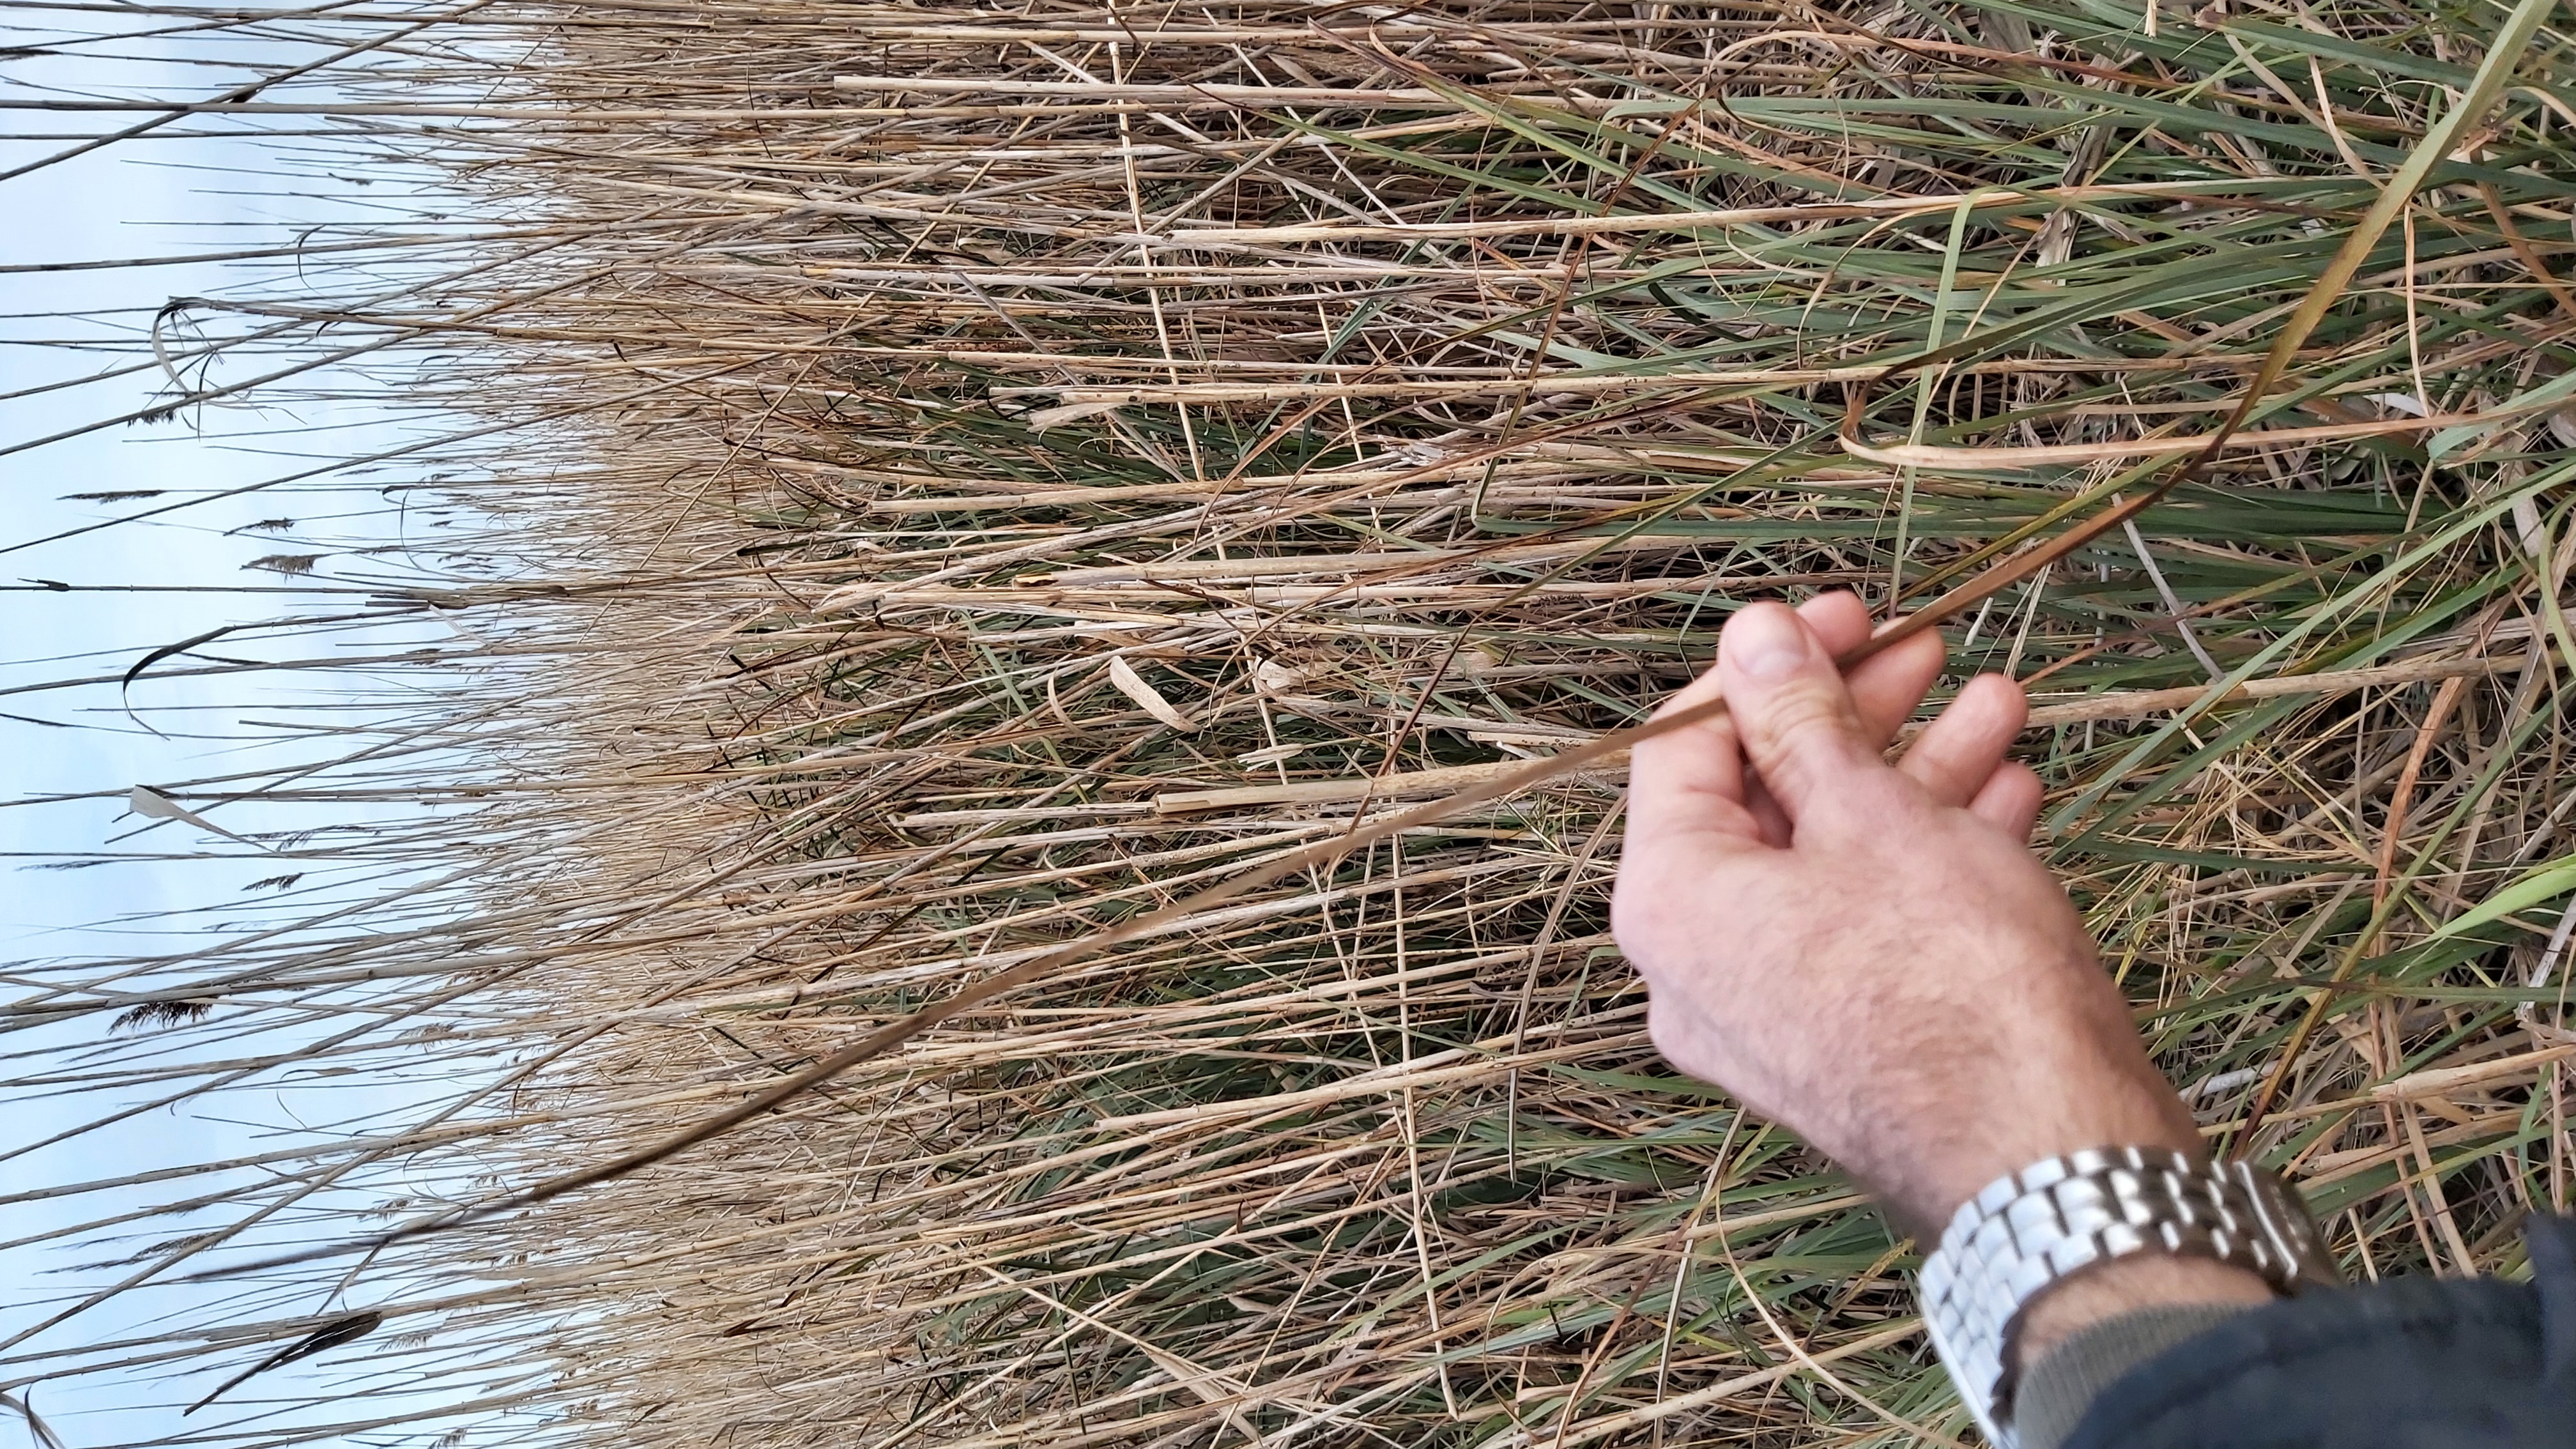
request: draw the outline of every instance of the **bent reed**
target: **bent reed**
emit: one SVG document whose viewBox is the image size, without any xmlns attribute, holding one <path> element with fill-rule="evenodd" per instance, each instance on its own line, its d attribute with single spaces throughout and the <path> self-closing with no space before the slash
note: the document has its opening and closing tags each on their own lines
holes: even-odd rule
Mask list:
<svg viewBox="0 0 2576 1449">
<path fill-rule="evenodd" d="M 441 549 L 322 564 L 288 638 L 390 620 L 452 627 L 429 655 L 352 661 L 352 686 L 416 701 L 312 742 L 321 774 L 169 783 L 165 800 L 212 821 L 245 797 L 382 809 L 370 831 L 253 840 L 342 893 L 164 956 L 29 963 L 12 972 L 20 1081 L 96 1102 L 203 1101 L 337 1071 L 447 1080 L 427 1108 L 259 1163 L 164 1164 L 163 1203 L 51 1235 L 157 1281 L 232 1264 L 155 1336 L 15 1345 L 0 1388 L 95 1372 L 164 1377 L 176 1403 L 305 1344 L 315 1373 L 253 1378 L 199 1412 L 227 1445 L 403 1434 L 368 1397 L 400 1391 L 451 1440 L 668 1445 L 1884 1445 L 1969 1432 L 1912 1316 L 1913 1249 L 1803 1146 L 1660 1062 L 1605 923 L 1625 783 L 1614 762 L 1452 814 L 1263 887 L 982 1004 L 666 1163 L 374 1250 L 258 1268 L 218 1250 L 352 1243 L 641 1148 L 964 986 L 1495 770 L 1635 723 L 1701 666 L 1737 604 L 1850 587 L 1893 616 L 2167 478 L 2222 424 L 2356 225 L 2412 162 L 2426 177 L 2204 475 L 1951 623 L 1956 675 L 2006 669 L 2034 691 L 2049 852 L 2218 1150 L 2254 1152 L 2304 1185 L 2350 1271 L 2519 1272 L 2518 1219 L 2568 1199 L 2569 630 L 2576 466 L 2576 73 L 2544 5 L 1976 3 L 956 5 L 479 0 L 259 15 L 158 4 L 151 15 L 342 51 L 329 66 L 174 110 L 45 102 L 98 131 L 248 116 L 325 161 L 434 171 L 437 211 L 282 244 L 259 300 L 177 300 L 151 340 L 176 380 L 163 407 L 383 391 L 442 430 L 399 455 L 348 460 L 461 520 Z"/>
</svg>

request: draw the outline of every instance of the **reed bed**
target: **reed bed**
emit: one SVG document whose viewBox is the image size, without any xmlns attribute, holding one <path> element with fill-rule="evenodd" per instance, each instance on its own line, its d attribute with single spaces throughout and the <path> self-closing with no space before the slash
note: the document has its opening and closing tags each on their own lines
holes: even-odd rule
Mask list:
<svg viewBox="0 0 2576 1449">
<path fill-rule="evenodd" d="M 1604 918 L 1625 782 L 1615 759 L 1422 824 L 1063 966 L 666 1161 L 541 1202 L 334 1258 L 245 1266 L 200 1224 L 285 1215 L 240 1242 L 341 1244 L 636 1151 L 929 1002 L 1395 810 L 1642 720 L 1744 601 L 1844 587 L 1897 614 L 2173 473 L 2238 403 L 2303 298 L 2333 303 L 2205 473 L 1951 623 L 1957 675 L 2007 669 L 2033 690 L 2048 851 L 2218 1149 L 2255 1152 L 2302 1182 L 2351 1271 L 2519 1272 L 2518 1220 L 2567 1199 L 2568 708 L 2576 241 L 2567 36 L 2540 6 L 1984 4 L 886 5 L 512 2 L 260 17 L 160 6 L 155 15 L 298 35 L 351 57 L 180 117 L 257 116 L 315 154 L 438 171 L 445 213 L 286 248 L 267 303 L 175 301 L 193 356 L 277 399 L 379 383 L 441 429 L 400 457 L 353 460 L 451 510 L 447 543 L 319 565 L 303 629 L 430 619 L 455 639 L 386 671 L 418 702 L 315 744 L 320 779 L 203 780 L 162 792 L 191 812 L 257 798 L 441 804 L 336 837 L 260 841 L 342 894 L 179 954 L 18 968 L 21 1078 L 109 1103 L 372 1070 L 451 1082 L 432 1109 L 213 1183 L 136 1261 L 167 1277 L 228 1261 L 225 1294 L 146 1341 L 12 1349 L 9 1391 L 79 1371 L 165 1374 L 181 1399 L 297 1345 L 320 1371 L 245 1382 L 202 1443 L 401 1436 L 367 1394 L 430 1394 L 449 1437 L 657 1445 L 1888 1444 L 1971 1433 L 1917 1330 L 1905 1243 L 1820 1159 L 1657 1059 Z M 2340 286 L 2330 263 L 2413 157 L 2426 180 Z M 67 1234 L 132 1251 L 149 1214 Z"/>
</svg>

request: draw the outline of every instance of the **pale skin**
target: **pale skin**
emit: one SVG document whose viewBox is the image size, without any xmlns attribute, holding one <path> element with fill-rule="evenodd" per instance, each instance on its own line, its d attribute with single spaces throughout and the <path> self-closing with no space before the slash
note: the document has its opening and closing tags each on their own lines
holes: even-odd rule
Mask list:
<svg viewBox="0 0 2576 1449">
<path fill-rule="evenodd" d="M 2204 1150 L 2187 1108 L 2150 1061 L 2075 909 L 2027 844 L 2042 797 L 2038 777 L 2007 754 L 2028 713 L 2020 687 L 1996 674 L 1973 679 L 1891 766 L 1883 754 L 1941 671 L 1946 651 L 1936 632 L 1919 635 L 1840 673 L 1832 659 L 1867 637 L 1872 621 L 1856 596 L 1837 592 L 1801 605 L 1750 604 L 1726 624 L 1716 665 L 1665 705 L 1667 711 L 1723 695 L 1728 713 L 1638 745 L 1633 754 L 1628 829 L 1612 910 L 1617 939 L 1648 985 L 1650 1034 L 1667 1059 L 1799 1134 L 1871 1188 L 1902 1228 L 1929 1237 L 1985 1183 L 2050 1155 L 2109 1144 Z M 2073 1278 L 2032 1303 L 2017 1335 L 2022 1364 L 2099 1318 L 2151 1305 L 2267 1301 L 2271 1293 L 2254 1274 L 2203 1260 L 2142 1255 Z"/>
</svg>

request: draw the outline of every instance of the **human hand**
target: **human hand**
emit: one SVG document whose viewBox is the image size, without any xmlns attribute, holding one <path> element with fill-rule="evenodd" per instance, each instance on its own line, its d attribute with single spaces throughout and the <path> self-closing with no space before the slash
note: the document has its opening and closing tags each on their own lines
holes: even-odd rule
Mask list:
<svg viewBox="0 0 2576 1449">
<path fill-rule="evenodd" d="M 2027 715 L 2020 688 L 2000 675 L 1974 679 L 1893 767 L 1881 754 L 1941 670 L 1945 651 L 1936 633 L 1917 635 L 1839 674 L 1832 659 L 1868 636 L 1867 610 L 1847 592 L 1816 598 L 1797 611 L 1769 603 L 1746 606 L 1723 629 L 1718 665 L 1664 706 L 1668 712 L 1723 693 L 1731 713 L 1639 744 L 1633 751 L 1628 830 L 1613 903 L 1614 933 L 1650 988 L 1649 1030 L 1665 1057 L 1797 1132 L 1873 1189 L 1905 1227 L 1925 1236 L 1989 1181 L 2054 1154 L 2106 1144 L 2201 1149 L 2189 1112 L 2145 1055 L 2122 997 L 2101 969 L 2081 918 L 2026 843 L 2042 794 L 2037 776 L 2004 756 Z"/>
</svg>

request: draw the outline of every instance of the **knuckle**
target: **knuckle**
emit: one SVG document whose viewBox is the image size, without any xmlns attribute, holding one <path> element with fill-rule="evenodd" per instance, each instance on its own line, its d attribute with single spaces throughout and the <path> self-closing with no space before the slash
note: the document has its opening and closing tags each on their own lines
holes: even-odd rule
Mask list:
<svg viewBox="0 0 2576 1449">
<path fill-rule="evenodd" d="M 1855 733 L 1859 727 L 1846 698 L 1829 687 L 1800 685 L 1788 688 L 1768 703 L 1757 721 L 1749 721 L 1743 745 L 1767 777 L 1776 778 L 1777 769 L 1800 754 L 1841 744 Z"/>
<path fill-rule="evenodd" d="M 1801 679 L 1786 685 L 1766 701 L 1753 722 L 1754 732 L 1772 742 L 1821 730 L 1841 731 L 1858 725 L 1846 693 L 1833 681 Z"/>
</svg>

